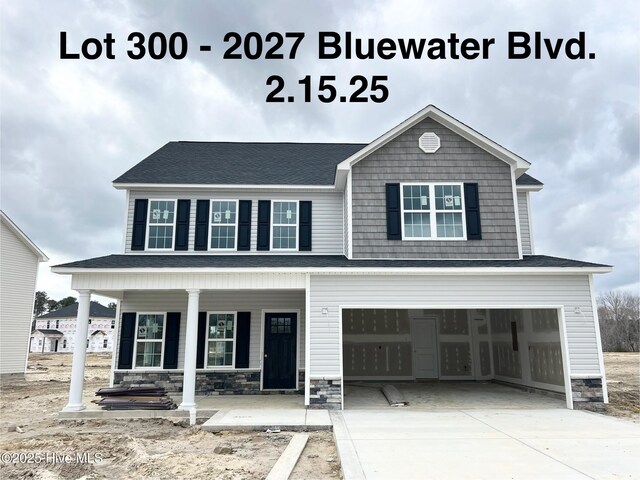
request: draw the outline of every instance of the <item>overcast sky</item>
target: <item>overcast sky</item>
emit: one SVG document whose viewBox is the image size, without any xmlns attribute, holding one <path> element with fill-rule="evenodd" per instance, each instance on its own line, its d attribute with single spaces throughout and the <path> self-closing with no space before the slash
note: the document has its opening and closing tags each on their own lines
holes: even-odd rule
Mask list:
<svg viewBox="0 0 640 480">
<path fill-rule="evenodd" d="M 614 273 L 596 277 L 596 289 L 639 289 L 639 44 L 640 20 L 636 1 L 355 1 L 218 1 L 214 2 L 136 1 L 37 1 L 2 2 L 1 65 L 1 207 L 52 260 L 41 268 L 38 287 L 56 298 L 72 294 L 69 277 L 50 274 L 51 264 L 122 252 L 124 193 L 111 188 L 112 180 L 170 140 L 369 142 L 428 104 L 433 104 L 533 163 L 529 173 L 545 183 L 544 191 L 531 195 L 536 252 L 615 265 Z M 317 60 L 317 32 L 327 30 L 374 38 L 447 37 L 454 31 L 461 38 L 496 38 L 488 60 Z M 352 75 L 388 75 L 389 99 L 381 104 L 303 103 L 298 90 L 296 103 L 265 103 L 267 76 L 282 75 L 292 89 L 303 76 L 336 75 L 344 86 Z M 294 60 L 222 60 L 224 33 L 303 31 L 306 35 Z M 507 32 L 520 30 L 565 40 L 586 31 L 587 51 L 596 53 L 596 60 L 507 60 Z M 129 32 L 184 32 L 189 40 L 189 52 L 184 60 L 130 60 L 125 53 Z M 60 31 L 67 31 L 69 49 L 77 53 L 83 40 L 113 32 L 115 60 L 60 60 Z M 200 44 L 213 44 L 213 52 L 199 52 Z"/>
</svg>

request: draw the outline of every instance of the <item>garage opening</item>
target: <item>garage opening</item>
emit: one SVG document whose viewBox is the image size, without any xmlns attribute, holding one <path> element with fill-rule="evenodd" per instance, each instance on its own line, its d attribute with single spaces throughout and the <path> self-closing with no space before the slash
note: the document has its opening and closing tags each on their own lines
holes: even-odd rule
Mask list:
<svg viewBox="0 0 640 480">
<path fill-rule="evenodd" d="M 380 389 L 384 384 L 392 384 L 405 396 L 410 406 L 429 408 L 454 408 L 560 407 L 564 406 L 565 385 L 562 347 L 557 309 L 342 309 L 344 401 L 345 409 L 389 406 Z"/>
</svg>

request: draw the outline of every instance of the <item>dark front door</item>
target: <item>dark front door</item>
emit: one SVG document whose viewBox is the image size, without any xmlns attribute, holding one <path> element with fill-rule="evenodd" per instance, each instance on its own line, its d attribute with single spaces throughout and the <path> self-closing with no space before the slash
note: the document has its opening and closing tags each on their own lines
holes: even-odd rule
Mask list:
<svg viewBox="0 0 640 480">
<path fill-rule="evenodd" d="M 265 313 L 263 373 L 263 389 L 297 389 L 297 371 L 296 367 L 297 345 L 297 315 L 293 313 Z"/>
</svg>

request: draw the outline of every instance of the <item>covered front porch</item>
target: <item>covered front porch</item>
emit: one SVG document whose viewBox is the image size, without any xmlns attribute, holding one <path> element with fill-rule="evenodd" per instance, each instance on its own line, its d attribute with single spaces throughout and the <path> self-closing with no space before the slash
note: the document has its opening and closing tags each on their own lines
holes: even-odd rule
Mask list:
<svg viewBox="0 0 640 480">
<path fill-rule="evenodd" d="M 268 398 L 283 398 L 274 402 L 285 408 L 304 408 L 306 307 L 304 275 L 256 274 L 217 274 L 166 275 L 150 272 L 144 275 L 73 275 L 72 286 L 78 291 L 79 303 L 76 342 L 87 335 L 88 321 L 88 307 L 93 293 L 119 299 L 114 336 L 114 350 L 110 386 L 156 386 L 165 388 L 181 410 L 209 409 L 209 402 L 224 405 L 224 397 L 245 398 L 249 405 L 255 405 Z M 87 409 L 87 404 L 82 395 L 86 351 L 78 349 L 74 353 L 69 401 L 62 411 L 75 412 Z"/>
</svg>

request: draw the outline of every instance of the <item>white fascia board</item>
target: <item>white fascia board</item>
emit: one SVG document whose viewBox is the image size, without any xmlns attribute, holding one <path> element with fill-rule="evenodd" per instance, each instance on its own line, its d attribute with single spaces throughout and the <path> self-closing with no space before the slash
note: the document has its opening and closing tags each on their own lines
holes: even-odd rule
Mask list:
<svg viewBox="0 0 640 480">
<path fill-rule="evenodd" d="M 517 185 L 516 183 L 516 190 L 519 191 L 531 191 L 536 192 L 540 191 L 545 187 L 542 185 Z"/>
<path fill-rule="evenodd" d="M 160 184 L 138 183 L 111 183 L 115 189 L 122 190 L 128 189 L 163 190 L 171 188 L 180 189 L 195 189 L 199 190 L 212 189 L 217 189 L 240 190 L 244 189 L 251 190 L 285 190 L 289 191 L 304 190 L 335 190 L 335 185 L 284 185 L 280 184 L 276 185 L 246 184 Z"/>
<path fill-rule="evenodd" d="M 0 210 L 0 217 L 7 227 L 37 256 L 39 262 L 46 262 L 50 260 L 44 253 L 4 212 Z"/>
<path fill-rule="evenodd" d="M 121 274 L 132 273 L 174 273 L 178 274 L 189 273 L 209 273 L 224 274 L 247 273 L 297 273 L 341 275 L 381 274 L 394 275 L 404 274 L 419 275 L 459 275 L 482 274 L 502 275 L 521 274 L 575 274 L 606 273 L 611 272 L 614 268 L 606 266 L 607 267 L 542 267 L 538 268 L 528 267 L 464 267 L 460 268 L 446 267 L 422 267 L 394 268 L 373 267 L 323 268 L 293 267 L 215 268 L 211 267 L 201 268 L 86 268 L 66 267 L 52 267 L 52 272 L 59 274 L 82 274 L 105 273 Z"/>
<path fill-rule="evenodd" d="M 338 170 L 348 170 L 356 163 L 368 155 L 404 132 L 426 118 L 431 118 L 494 156 L 513 166 L 517 174 L 523 173 L 531 166 L 529 162 L 476 131 L 432 105 L 428 106 L 376 139 L 368 145 L 345 160 L 338 165 Z"/>
</svg>

